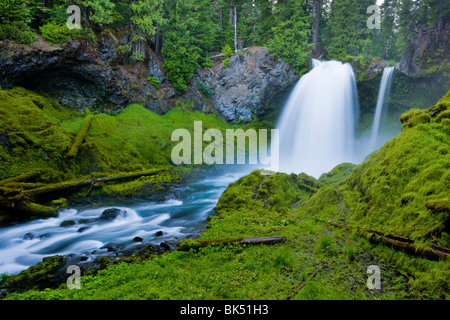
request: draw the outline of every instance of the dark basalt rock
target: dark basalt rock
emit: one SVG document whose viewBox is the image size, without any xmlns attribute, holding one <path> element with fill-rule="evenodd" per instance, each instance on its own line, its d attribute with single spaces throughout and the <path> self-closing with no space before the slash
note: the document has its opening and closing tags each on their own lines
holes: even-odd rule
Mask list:
<svg viewBox="0 0 450 320">
<path fill-rule="evenodd" d="M 66 220 L 68 221 L 63 221 L 60 225 L 60 227 L 67 227 L 72 226 L 76 224 L 76 222 L 72 220 Z"/>
<path fill-rule="evenodd" d="M 227 121 L 234 122 L 247 122 L 251 120 L 252 116 L 259 116 L 263 111 L 262 106 L 268 102 L 272 96 L 288 86 L 298 80 L 298 76 L 295 75 L 291 66 L 280 59 L 273 59 L 267 51 L 263 48 L 252 48 L 252 53 L 248 52 L 234 55 L 230 58 L 231 65 L 216 71 L 213 75 L 210 71 L 200 70 L 192 81 L 197 85 L 201 82 L 208 83 L 214 89 L 214 93 L 212 97 L 214 109 L 218 111 Z"/>
<path fill-rule="evenodd" d="M 32 233 L 26 233 L 23 238 L 23 240 L 33 240 L 35 237 L 36 236 Z"/>
</svg>

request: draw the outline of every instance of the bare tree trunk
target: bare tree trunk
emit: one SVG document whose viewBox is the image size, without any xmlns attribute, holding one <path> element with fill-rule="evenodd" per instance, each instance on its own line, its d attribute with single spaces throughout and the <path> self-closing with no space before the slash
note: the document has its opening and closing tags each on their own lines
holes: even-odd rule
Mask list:
<svg viewBox="0 0 450 320">
<path fill-rule="evenodd" d="M 238 49 L 237 44 L 237 17 L 236 6 L 234 6 L 234 42 L 235 52 L 236 54 Z"/>
<path fill-rule="evenodd" d="M 160 41 L 160 24 L 158 24 L 157 27 L 155 37 L 155 53 L 158 54 L 159 54 L 161 50 Z"/>
<path fill-rule="evenodd" d="M 315 21 L 312 27 L 312 41 L 317 47 L 318 42 L 319 30 L 319 23 L 320 17 L 321 1 L 319 0 L 314 0 L 313 3 L 313 16 L 315 17 Z"/>
</svg>

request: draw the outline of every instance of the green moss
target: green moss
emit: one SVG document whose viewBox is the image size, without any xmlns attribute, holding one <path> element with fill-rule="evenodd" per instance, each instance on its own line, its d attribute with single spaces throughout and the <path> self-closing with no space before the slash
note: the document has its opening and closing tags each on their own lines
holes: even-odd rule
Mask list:
<svg viewBox="0 0 450 320">
<path fill-rule="evenodd" d="M 446 198 L 444 199 L 443 199 L 432 201 L 426 203 L 426 207 L 431 210 L 433 210 L 437 212 L 443 212 L 450 213 L 450 199 Z"/>
<path fill-rule="evenodd" d="M 31 214 L 37 217 L 55 217 L 59 214 L 55 208 L 35 203 L 27 202 L 25 202 L 20 204 L 28 210 L 29 210 Z"/>
<path fill-rule="evenodd" d="M 74 144 L 72 146 L 67 154 L 68 159 L 73 158 L 77 155 L 78 151 L 82 144 L 91 125 L 91 124 L 93 117 L 92 115 L 88 115 L 85 119 L 82 125 L 75 138 Z"/>
</svg>

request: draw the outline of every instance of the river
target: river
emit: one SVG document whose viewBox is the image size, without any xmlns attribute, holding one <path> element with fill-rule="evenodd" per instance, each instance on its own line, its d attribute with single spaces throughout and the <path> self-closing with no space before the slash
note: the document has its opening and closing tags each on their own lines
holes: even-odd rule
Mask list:
<svg viewBox="0 0 450 320">
<path fill-rule="evenodd" d="M 168 192 L 165 200 L 161 202 L 155 202 L 142 199 L 131 199 L 119 201 L 112 204 L 104 203 L 95 206 L 89 205 L 61 209 L 57 217 L 35 220 L 12 226 L 0 228 L 0 273 L 16 274 L 41 261 L 46 256 L 78 254 L 88 254 L 90 259 L 94 259 L 93 251 L 98 252 L 106 251 L 110 244 L 116 245 L 131 246 L 136 243 L 133 239 L 137 237 L 142 238 L 144 243 L 158 245 L 162 242 L 171 243 L 176 243 L 184 239 L 198 236 L 205 230 L 208 216 L 214 215 L 214 209 L 221 195 L 230 183 L 249 173 L 248 170 L 231 172 L 202 179 L 183 187 L 178 187 Z M 100 221 L 99 219 L 104 211 L 113 208 L 121 209 L 121 213 L 113 221 Z M 75 224 L 65 227 L 60 226 L 64 221 L 74 221 Z M 154 235 L 162 230 L 162 236 Z"/>
</svg>

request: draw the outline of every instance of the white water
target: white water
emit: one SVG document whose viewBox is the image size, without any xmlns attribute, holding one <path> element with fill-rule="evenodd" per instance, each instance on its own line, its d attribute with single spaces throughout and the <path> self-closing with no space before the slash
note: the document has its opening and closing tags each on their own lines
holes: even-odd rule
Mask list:
<svg viewBox="0 0 450 320">
<path fill-rule="evenodd" d="M 280 157 L 279 172 L 298 173 L 304 172 L 317 178 L 323 173 L 328 172 L 337 165 L 346 162 L 355 162 L 355 128 L 359 115 L 359 107 L 355 77 L 351 65 L 335 61 L 323 62 L 313 59 L 313 69 L 299 80 L 285 106 L 277 126 L 280 131 Z"/>
<path fill-rule="evenodd" d="M 384 69 L 380 85 L 379 93 L 377 103 L 376 110 L 372 127 L 372 131 L 368 145 L 368 153 L 375 151 L 379 146 L 379 133 L 381 121 L 381 117 L 383 112 L 388 106 L 388 101 L 390 89 L 394 67 L 389 67 Z"/>
<path fill-rule="evenodd" d="M 0 273 L 15 274 L 41 261 L 45 256 L 77 254 L 85 254 L 89 256 L 94 250 L 101 254 L 107 252 L 106 244 L 126 245 L 133 246 L 133 237 L 141 237 L 146 242 L 158 245 L 162 242 L 175 242 L 187 237 L 198 235 L 204 231 L 207 217 L 212 214 L 219 198 L 228 185 L 249 172 L 245 171 L 217 176 L 195 182 L 186 188 L 175 191 L 172 199 L 161 202 L 147 202 L 143 200 L 133 200 L 110 206 L 75 208 L 60 211 L 59 217 L 32 221 L 25 223 L 0 229 Z M 118 208 L 124 212 L 113 221 L 103 222 L 96 220 L 101 216 L 102 212 L 109 208 Z M 74 220 L 76 224 L 69 227 L 60 227 L 61 223 L 68 220 Z M 163 231 L 163 236 L 158 237 L 154 236 L 157 231 Z M 84 222 L 87 218 L 96 222 Z M 80 233 L 80 228 L 88 228 Z"/>
</svg>

